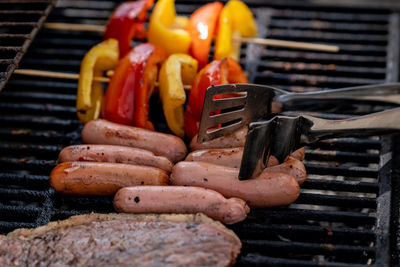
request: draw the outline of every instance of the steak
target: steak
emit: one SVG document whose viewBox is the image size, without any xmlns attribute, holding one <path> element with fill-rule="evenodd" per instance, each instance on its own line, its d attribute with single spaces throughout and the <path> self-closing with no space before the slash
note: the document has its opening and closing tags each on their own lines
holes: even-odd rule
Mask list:
<svg viewBox="0 0 400 267">
<path fill-rule="evenodd" d="M 241 247 L 240 241 L 234 233 L 218 222 L 214 221 L 202 214 L 176 215 L 162 215 L 106 214 L 89 214 L 75 216 L 63 221 L 53 222 L 35 229 L 18 229 L 5 236 L 0 235 L 0 266 L 230 266 L 234 264 Z"/>
</svg>

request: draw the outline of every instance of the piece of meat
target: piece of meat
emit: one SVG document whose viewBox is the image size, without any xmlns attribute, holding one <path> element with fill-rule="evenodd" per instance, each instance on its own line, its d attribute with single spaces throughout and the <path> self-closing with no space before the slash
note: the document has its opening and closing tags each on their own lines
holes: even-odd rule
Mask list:
<svg viewBox="0 0 400 267">
<path fill-rule="evenodd" d="M 244 147 L 235 147 L 231 148 L 219 148 L 203 149 L 194 151 L 188 154 L 184 161 L 197 161 L 213 163 L 213 164 L 235 168 L 240 168 L 242 158 L 244 149 Z M 291 156 L 300 160 L 304 160 L 304 148 L 301 148 L 293 152 Z M 271 156 L 267 164 L 268 167 L 280 164 L 276 157 Z"/>
<path fill-rule="evenodd" d="M 50 185 L 58 192 L 66 194 L 81 195 L 95 195 L 99 196 L 114 195 L 120 188 L 129 186 L 140 185 L 167 185 L 169 180 L 168 174 L 164 171 L 160 169 L 152 167 L 117 163 L 78 162 L 65 162 L 58 165 L 53 169 L 50 175 Z"/>
<path fill-rule="evenodd" d="M 300 188 L 298 183 L 291 175 L 280 173 L 262 172 L 259 177 L 253 179 L 241 181 L 238 178 L 239 169 L 226 167 L 204 162 L 193 162 L 183 161 L 178 163 L 174 166 L 170 177 L 170 181 L 173 185 L 188 186 L 196 186 L 211 189 L 216 191 L 228 198 L 235 197 L 245 200 L 250 207 L 267 207 L 288 205 L 294 202 L 298 197 L 300 193 Z"/>
<path fill-rule="evenodd" d="M 244 147 L 234 147 L 232 148 L 206 149 L 197 150 L 189 153 L 185 159 L 185 161 L 194 161 L 207 162 L 223 166 L 235 168 L 240 168 Z"/>
<path fill-rule="evenodd" d="M 215 191 L 198 187 L 170 186 L 136 186 L 134 187 L 126 187 L 119 190 L 114 197 L 114 207 L 118 212 L 139 213 L 176 213 L 189 214 L 202 213 L 216 220 L 218 220 L 226 224 L 233 224 L 244 220 L 247 216 L 250 210 L 245 201 L 237 198 L 232 198 L 226 199 L 219 193 Z"/>
<path fill-rule="evenodd" d="M 99 162 L 120 163 L 149 166 L 159 168 L 169 173 L 170 173 L 173 165 L 174 164 L 165 157 L 159 156 L 155 156 L 153 152 L 147 150 L 124 146 L 104 145 L 92 145 L 89 144 L 85 145 L 77 145 L 65 147 L 60 153 L 58 158 L 58 162 L 69 162 L 78 161 Z"/>
<path fill-rule="evenodd" d="M 290 156 L 285 159 L 287 160 L 281 164 L 277 165 L 268 167 L 263 170 L 264 172 L 268 172 L 285 173 L 290 175 L 294 177 L 299 184 L 303 184 L 306 179 L 306 170 L 304 164 L 300 160 L 296 159 Z"/>
<path fill-rule="evenodd" d="M 239 130 L 229 135 L 220 137 L 212 140 L 201 143 L 197 143 L 197 135 L 192 139 L 190 145 L 189 144 L 190 151 L 193 151 L 201 149 L 216 148 L 225 148 L 240 147 L 244 147 L 247 134 L 248 130 L 247 127 Z"/>
<path fill-rule="evenodd" d="M 202 214 L 190 215 L 144 215 L 122 214 L 91 214 L 75 216 L 63 221 L 52 222 L 44 226 L 33 229 L 19 229 L 5 236 L 0 236 L 0 266 L 4 267 L 13 266 L 93 266 L 100 267 L 117 266 L 121 267 L 128 266 L 232 266 L 241 248 L 241 242 L 235 234 L 220 223 L 212 220 Z"/>
<path fill-rule="evenodd" d="M 162 156 L 166 157 L 174 163 L 183 159 L 187 153 L 187 149 L 185 144 L 178 136 L 171 135 L 130 126 L 122 125 L 104 120 L 100 119 L 90 121 L 90 122 L 85 125 L 81 133 L 82 141 L 89 144 L 102 144 L 127 146 L 149 150 L 158 156 Z"/>
</svg>

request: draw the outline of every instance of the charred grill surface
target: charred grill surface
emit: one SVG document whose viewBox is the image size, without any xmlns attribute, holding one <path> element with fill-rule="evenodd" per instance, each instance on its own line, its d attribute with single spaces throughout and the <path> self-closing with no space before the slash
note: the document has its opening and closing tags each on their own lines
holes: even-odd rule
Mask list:
<svg viewBox="0 0 400 267">
<path fill-rule="evenodd" d="M 288 207 L 269 209 L 253 209 L 245 221 L 231 227 L 241 239 L 243 246 L 237 265 L 300 266 L 386 266 L 397 261 L 396 245 L 398 222 L 398 181 L 394 180 L 395 187 L 391 187 L 392 179 L 399 176 L 392 160 L 393 147 L 400 147 L 390 135 L 365 139 L 346 138 L 325 141 L 307 148 L 306 159 L 308 179 L 302 186 L 302 194 L 296 203 Z M 337 53 L 314 52 L 249 45 L 242 45 L 241 63 L 250 74 L 250 82 L 272 85 L 293 91 L 308 91 L 384 82 L 398 81 L 399 14 L 389 9 L 346 9 L 327 5 L 289 6 L 277 1 L 268 6 L 262 1 L 252 1 L 250 5 L 256 16 L 261 37 L 334 44 L 339 45 L 341 51 Z M 81 197 L 58 195 L 48 185 L 48 174 L 55 165 L 58 152 L 65 146 L 80 143 L 80 125 L 74 111 L 77 81 L 24 77 L 14 75 L 0 95 L 0 232 L 6 233 L 20 227 L 34 227 L 45 224 L 51 220 L 64 219 L 72 215 L 92 212 L 113 212 L 112 199 L 107 197 Z M 101 34 L 95 33 L 42 29 L 19 67 L 78 73 L 81 59 L 88 50 L 102 39 Z M 117 3 L 110 1 L 60 1 L 48 19 L 52 22 L 81 23 L 104 25 Z M 188 16 L 198 5 L 188 1 L 177 1 L 177 12 Z M 327 114 L 332 118 L 344 114 Z"/>
</svg>

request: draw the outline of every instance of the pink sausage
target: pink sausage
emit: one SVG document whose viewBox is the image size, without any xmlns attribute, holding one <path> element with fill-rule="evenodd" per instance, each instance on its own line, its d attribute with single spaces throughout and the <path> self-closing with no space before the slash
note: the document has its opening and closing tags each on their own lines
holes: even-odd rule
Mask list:
<svg viewBox="0 0 400 267">
<path fill-rule="evenodd" d="M 114 207 L 118 212 L 135 213 L 203 213 L 212 218 L 220 221 L 226 224 L 233 224 L 244 220 L 250 210 L 243 199 L 233 198 L 226 199 L 219 193 L 215 191 L 197 187 L 169 186 L 135 186 L 120 189 L 114 197 Z"/>
<path fill-rule="evenodd" d="M 235 168 L 240 168 L 244 147 L 236 147 L 234 148 L 225 148 L 207 149 L 197 150 L 190 153 L 188 155 L 185 159 L 185 161 L 196 161 L 207 162 L 223 166 Z M 301 159 L 304 154 L 304 148 L 301 148 L 292 153 L 292 157 L 295 156 Z M 267 164 L 268 167 L 278 165 L 279 163 L 277 159 L 272 156 L 269 160 Z M 284 166 L 286 166 L 284 162 Z M 282 172 L 286 173 L 285 171 Z"/>
<path fill-rule="evenodd" d="M 117 163 L 78 162 L 65 162 L 57 165 L 52 171 L 50 175 L 50 185 L 58 192 L 66 194 L 79 195 L 94 195 L 101 196 L 114 195 L 120 188 L 135 185 L 168 185 L 169 178 L 166 172 L 160 169 L 152 167 Z"/>
<path fill-rule="evenodd" d="M 187 153 L 187 149 L 185 144 L 180 138 L 173 135 L 166 134 L 130 126 L 122 125 L 104 120 L 100 119 L 93 120 L 86 124 L 83 129 L 81 134 L 83 143 L 99 144 L 119 145 L 145 149 L 153 152 L 155 155 L 167 157 L 170 161 L 175 162 L 183 160 Z"/>
<path fill-rule="evenodd" d="M 289 156 L 285 161 L 284 163 L 278 165 L 267 167 L 264 171 L 264 172 L 268 172 L 285 173 L 290 175 L 294 177 L 299 184 L 302 184 L 306 179 L 306 170 L 304 164 L 300 160 L 296 159 L 293 157 Z"/>
<path fill-rule="evenodd" d="M 217 138 L 206 142 L 200 143 L 197 142 L 197 135 L 192 139 L 190 144 L 189 147 L 191 151 L 200 150 L 198 149 L 219 148 L 244 147 L 248 129 L 247 128 L 243 128 L 229 135 Z"/>
<path fill-rule="evenodd" d="M 171 172 L 173 164 L 165 157 L 159 156 L 155 156 L 153 152 L 142 149 L 124 146 L 102 145 L 91 145 L 80 145 L 68 146 L 61 151 L 59 155 L 58 162 L 86 161 L 95 162 L 100 162 L 121 163 L 157 167 L 169 173 Z"/>
<path fill-rule="evenodd" d="M 190 162 L 184 161 L 174 165 L 170 178 L 172 185 L 191 186 L 196 186 L 211 189 L 219 192 L 226 197 L 237 197 L 246 201 L 250 207 L 267 207 L 288 205 L 294 202 L 298 197 L 300 193 L 300 188 L 298 182 L 290 175 L 282 173 L 263 172 L 258 178 L 242 181 L 238 180 L 238 169 L 202 162 Z"/>
</svg>

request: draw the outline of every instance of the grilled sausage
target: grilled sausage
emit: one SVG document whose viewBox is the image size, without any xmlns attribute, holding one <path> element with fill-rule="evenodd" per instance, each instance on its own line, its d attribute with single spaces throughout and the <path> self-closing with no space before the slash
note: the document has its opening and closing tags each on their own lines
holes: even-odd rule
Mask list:
<svg viewBox="0 0 400 267">
<path fill-rule="evenodd" d="M 305 147 L 301 147 L 303 148 L 300 148 L 291 153 L 291 157 L 292 157 L 298 160 L 303 161 L 305 158 Z"/>
<path fill-rule="evenodd" d="M 183 159 L 187 153 L 187 148 L 183 141 L 178 137 L 171 135 L 134 127 L 119 124 L 100 119 L 91 121 L 84 126 L 81 135 L 84 143 L 118 145 L 127 146 L 145 149 L 151 151 L 156 155 L 166 157 L 174 163 Z"/>
<path fill-rule="evenodd" d="M 93 162 L 100 162 L 121 163 L 156 167 L 170 173 L 173 165 L 167 158 L 160 156 L 155 156 L 153 152 L 147 150 L 124 146 L 102 145 L 75 145 L 64 148 L 60 153 L 58 158 L 58 162 L 88 161 Z"/>
<path fill-rule="evenodd" d="M 53 169 L 50 175 L 50 184 L 58 192 L 66 194 L 83 195 L 96 195 L 100 196 L 113 195 L 119 188 L 136 185 L 167 185 L 169 178 L 166 172 L 160 169 L 152 167 L 126 164 L 114 163 L 80 162 L 66 162 L 58 165 Z"/>
<path fill-rule="evenodd" d="M 247 128 L 243 128 L 229 135 L 220 137 L 212 140 L 201 143 L 197 143 L 197 135 L 192 139 L 190 144 L 189 147 L 191 151 L 200 150 L 198 149 L 219 148 L 244 147 L 248 129 Z"/>
<path fill-rule="evenodd" d="M 241 162 L 242 157 L 244 148 L 242 147 L 237 147 L 235 148 L 229 148 L 211 149 L 207 149 L 197 150 L 189 153 L 185 159 L 185 161 L 196 161 L 207 162 L 228 167 L 236 168 L 240 168 Z"/>
<path fill-rule="evenodd" d="M 172 171 L 170 180 L 173 185 L 190 186 L 197 186 L 214 190 L 220 193 L 226 197 L 237 197 L 246 201 L 250 207 L 268 207 L 286 205 L 293 203 L 298 198 L 300 191 L 298 182 L 290 175 L 282 173 L 263 172 L 258 178 L 242 181 L 238 180 L 239 169 L 226 167 L 204 162 L 192 162 L 182 161 L 175 165 Z"/>
<path fill-rule="evenodd" d="M 285 173 L 290 175 L 294 177 L 299 184 L 302 184 L 306 179 L 306 170 L 304 164 L 299 160 L 294 158 L 294 157 L 288 156 L 284 163 L 278 165 L 267 167 L 264 171 L 264 172 L 268 172 Z"/>
<path fill-rule="evenodd" d="M 235 168 L 240 168 L 242 158 L 244 149 L 243 147 L 237 147 L 233 148 L 206 149 L 198 150 L 189 153 L 185 159 L 185 161 L 198 161 L 207 162 L 219 165 Z M 293 152 L 291 156 L 300 160 L 304 159 L 304 148 L 301 148 Z M 274 166 L 280 164 L 276 157 L 270 157 L 269 162 L 268 160 L 267 166 Z"/>
<path fill-rule="evenodd" d="M 237 198 L 226 199 L 219 193 L 215 191 L 197 187 L 169 186 L 135 186 L 120 189 L 115 196 L 114 201 L 114 207 L 118 212 L 137 213 L 203 213 L 212 218 L 220 221 L 226 224 L 231 224 L 239 222 L 245 219 L 250 210 L 245 201 Z"/>
</svg>

